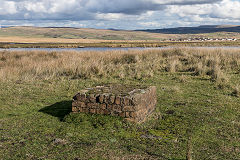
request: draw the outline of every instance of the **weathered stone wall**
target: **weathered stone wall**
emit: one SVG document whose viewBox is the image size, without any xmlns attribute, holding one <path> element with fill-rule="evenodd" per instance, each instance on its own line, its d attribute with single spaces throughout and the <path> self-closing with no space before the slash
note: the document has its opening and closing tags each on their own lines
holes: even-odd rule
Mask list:
<svg viewBox="0 0 240 160">
<path fill-rule="evenodd" d="M 77 94 L 73 97 L 72 110 L 74 112 L 79 112 L 97 114 L 102 114 L 106 115 L 119 116 L 131 121 L 138 122 L 143 122 L 149 114 L 151 114 L 154 110 L 157 102 L 156 93 L 156 87 L 154 86 L 143 88 L 130 89 L 124 86 L 126 91 L 118 93 L 118 87 L 114 89 L 117 90 L 117 94 L 112 88 L 115 88 L 111 86 L 96 86 L 98 87 L 86 89 Z"/>
</svg>

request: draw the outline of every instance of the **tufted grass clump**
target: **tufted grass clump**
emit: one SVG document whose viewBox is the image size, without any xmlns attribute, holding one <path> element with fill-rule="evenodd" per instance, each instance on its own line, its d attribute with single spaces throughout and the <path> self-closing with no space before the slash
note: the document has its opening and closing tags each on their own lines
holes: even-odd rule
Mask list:
<svg viewBox="0 0 240 160">
<path fill-rule="evenodd" d="M 240 86 L 238 85 L 234 87 L 233 90 L 232 95 L 238 97 L 240 97 Z"/>
<path fill-rule="evenodd" d="M 212 81 L 219 82 L 226 82 L 228 81 L 228 77 L 227 76 L 221 69 L 218 65 L 214 65 L 209 71 L 207 74 L 210 76 Z"/>
<path fill-rule="evenodd" d="M 228 77 L 226 75 L 227 72 L 239 72 L 240 62 L 240 54 L 239 49 L 205 49 L 183 48 L 171 48 L 169 49 L 140 50 L 118 51 L 105 51 L 101 52 L 97 51 L 86 51 L 82 52 L 72 51 L 64 51 L 60 52 L 54 51 L 0 51 L 0 80 L 5 81 L 5 80 L 18 81 L 18 80 L 31 81 L 38 79 L 42 80 L 63 79 L 89 79 L 114 78 L 118 78 L 143 79 L 153 77 L 157 74 L 167 72 L 171 73 L 188 72 L 196 76 L 208 76 L 213 81 L 218 82 L 222 81 L 223 82 L 227 81 Z"/>
</svg>

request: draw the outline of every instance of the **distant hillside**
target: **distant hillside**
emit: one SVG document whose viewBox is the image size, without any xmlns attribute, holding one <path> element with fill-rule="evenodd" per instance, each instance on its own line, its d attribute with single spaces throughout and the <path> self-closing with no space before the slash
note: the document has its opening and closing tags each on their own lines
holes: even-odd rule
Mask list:
<svg viewBox="0 0 240 160">
<path fill-rule="evenodd" d="M 85 41 L 87 44 L 91 40 L 96 40 L 104 42 L 106 41 L 123 41 L 128 40 L 137 41 L 141 40 L 142 41 L 150 40 L 152 41 L 173 40 L 191 38 L 205 37 L 212 38 L 235 38 L 240 39 L 240 26 L 223 25 L 219 26 L 211 26 L 207 26 L 191 27 L 185 27 L 162 29 L 157 29 L 137 30 L 133 31 L 129 30 L 103 29 L 82 28 L 60 27 L 16 27 L 0 28 L 0 42 L 65 42 L 74 42 L 72 43 Z"/>
<path fill-rule="evenodd" d="M 240 26 L 228 25 L 204 25 L 206 26 L 192 27 L 181 27 L 175 28 L 159 29 L 155 29 L 139 30 L 136 31 L 143 31 L 153 33 L 173 34 L 204 34 L 208 33 L 225 32 L 233 32 L 240 33 Z"/>
<path fill-rule="evenodd" d="M 38 27 L 10 27 L 8 28 L 1 28 L 0 31 L 0 37 L 6 37 L 13 36 L 34 38 L 52 38 L 73 39 L 89 39 L 110 40 L 159 40 L 169 38 L 167 35 L 163 34 L 156 33 L 140 32 L 124 30 L 116 30 L 110 29 L 106 30 L 102 29 L 78 28 L 62 27 L 48 27 L 44 28 Z M 172 36 L 169 37 L 175 37 L 172 35 Z"/>
</svg>

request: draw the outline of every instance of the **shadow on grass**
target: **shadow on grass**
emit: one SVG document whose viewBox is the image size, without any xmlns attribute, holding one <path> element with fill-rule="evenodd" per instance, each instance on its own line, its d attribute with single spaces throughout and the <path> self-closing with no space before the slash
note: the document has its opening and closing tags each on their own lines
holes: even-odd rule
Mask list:
<svg viewBox="0 0 240 160">
<path fill-rule="evenodd" d="M 43 108 L 38 111 L 44 113 L 45 113 L 55 117 L 59 118 L 60 121 L 62 121 L 64 117 L 70 113 L 72 109 L 71 107 L 72 103 L 72 101 L 61 101 L 63 102 L 58 102 L 54 104 Z"/>
</svg>

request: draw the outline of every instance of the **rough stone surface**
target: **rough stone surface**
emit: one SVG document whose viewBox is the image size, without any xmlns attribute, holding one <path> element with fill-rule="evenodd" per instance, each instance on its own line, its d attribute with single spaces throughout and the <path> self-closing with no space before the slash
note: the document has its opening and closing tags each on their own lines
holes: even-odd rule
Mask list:
<svg viewBox="0 0 240 160">
<path fill-rule="evenodd" d="M 154 110 L 157 102 L 156 93 L 156 87 L 154 86 L 147 87 L 137 86 L 114 85 L 110 85 L 98 86 L 93 88 L 89 88 L 82 90 L 73 97 L 72 108 L 72 112 L 79 112 L 97 114 L 109 115 L 122 117 L 130 121 L 137 122 L 142 122 L 146 120 L 147 116 L 151 114 Z"/>
</svg>

